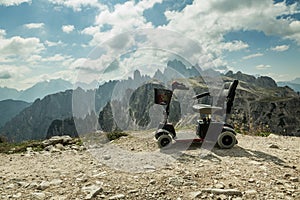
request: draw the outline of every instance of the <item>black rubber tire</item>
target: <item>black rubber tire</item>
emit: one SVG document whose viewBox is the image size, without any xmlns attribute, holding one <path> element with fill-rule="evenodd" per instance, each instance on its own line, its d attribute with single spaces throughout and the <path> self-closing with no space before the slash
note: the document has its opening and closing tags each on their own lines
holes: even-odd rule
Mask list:
<svg viewBox="0 0 300 200">
<path fill-rule="evenodd" d="M 233 133 L 229 131 L 224 131 L 226 132 L 222 132 L 219 136 L 217 142 L 220 148 L 223 149 L 229 149 L 233 147 L 237 142 L 235 135 Z"/>
<path fill-rule="evenodd" d="M 158 143 L 159 148 L 163 148 L 171 144 L 172 144 L 172 138 L 170 134 L 165 134 L 161 135 L 158 139 L 157 143 Z"/>
</svg>

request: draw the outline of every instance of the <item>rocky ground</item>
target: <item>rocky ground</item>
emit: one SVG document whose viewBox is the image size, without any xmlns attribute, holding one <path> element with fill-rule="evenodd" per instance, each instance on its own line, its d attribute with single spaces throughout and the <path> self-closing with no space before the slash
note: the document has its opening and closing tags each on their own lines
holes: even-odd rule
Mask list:
<svg viewBox="0 0 300 200">
<path fill-rule="evenodd" d="M 239 142 L 233 149 L 225 150 L 215 148 L 210 152 L 202 150 L 199 145 L 193 145 L 188 149 L 178 148 L 159 150 L 153 138 L 153 134 L 145 134 L 142 138 L 140 133 L 131 133 L 130 135 L 106 144 L 90 144 L 86 146 L 79 146 L 75 144 L 63 142 L 44 141 L 44 150 L 35 153 L 30 147 L 25 153 L 0 154 L 0 199 L 125 199 L 242 199 L 300 199 L 300 137 L 287 137 L 271 135 L 267 137 L 258 137 L 241 135 L 237 136 Z"/>
</svg>

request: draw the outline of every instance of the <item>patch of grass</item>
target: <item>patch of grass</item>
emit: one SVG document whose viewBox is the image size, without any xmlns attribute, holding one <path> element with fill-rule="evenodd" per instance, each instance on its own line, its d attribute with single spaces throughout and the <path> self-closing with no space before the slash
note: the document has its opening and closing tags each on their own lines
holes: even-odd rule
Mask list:
<svg viewBox="0 0 300 200">
<path fill-rule="evenodd" d="M 43 149 L 43 147 L 40 141 L 23 141 L 25 142 L 17 143 L 11 143 L 3 142 L 5 143 L 0 143 L 0 153 L 4 153 L 8 154 L 13 153 L 21 153 L 27 151 L 27 148 L 31 147 L 33 151 L 42 151 Z"/>
<path fill-rule="evenodd" d="M 128 134 L 124 132 L 120 131 L 115 131 L 107 133 L 107 137 L 110 141 L 115 140 L 123 136 L 128 136 Z"/>
<path fill-rule="evenodd" d="M 257 131 L 256 136 L 267 137 L 271 134 L 273 133 L 270 132 L 258 132 Z"/>
<path fill-rule="evenodd" d="M 75 144 L 79 146 L 82 146 L 83 144 L 83 142 L 81 138 L 76 138 L 75 142 L 76 140 Z"/>
</svg>

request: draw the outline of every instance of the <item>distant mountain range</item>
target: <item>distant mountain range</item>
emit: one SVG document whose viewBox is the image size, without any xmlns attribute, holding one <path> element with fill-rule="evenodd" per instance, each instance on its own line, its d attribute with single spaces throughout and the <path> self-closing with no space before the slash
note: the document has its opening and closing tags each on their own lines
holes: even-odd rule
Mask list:
<svg viewBox="0 0 300 200">
<path fill-rule="evenodd" d="M 278 86 L 287 86 L 291 88 L 297 92 L 300 92 L 300 78 L 297 78 L 291 81 L 279 82 L 277 82 Z"/>
<path fill-rule="evenodd" d="M 85 83 L 78 82 L 73 85 L 73 84 L 65 80 L 61 79 L 52 79 L 52 80 L 40 82 L 37 83 L 31 87 L 25 90 L 19 91 L 15 89 L 4 87 L 0 87 L 0 101 L 3 100 L 9 99 L 18 100 L 29 102 L 33 102 L 38 98 L 42 99 L 44 97 L 50 94 L 53 94 L 78 87 L 80 87 L 86 89 L 94 89 L 98 87 L 99 85 L 97 81 L 94 81 L 89 84 Z"/>
<path fill-rule="evenodd" d="M 40 82 L 25 90 L 19 91 L 18 90 L 4 87 L 5 88 L 0 88 L 0 100 L 11 99 L 16 100 L 20 100 L 28 102 L 32 102 L 36 99 L 38 98 L 42 98 L 49 94 L 53 94 L 62 91 L 73 88 L 73 85 L 69 82 L 62 79 L 55 79 L 53 80 Z"/>
</svg>

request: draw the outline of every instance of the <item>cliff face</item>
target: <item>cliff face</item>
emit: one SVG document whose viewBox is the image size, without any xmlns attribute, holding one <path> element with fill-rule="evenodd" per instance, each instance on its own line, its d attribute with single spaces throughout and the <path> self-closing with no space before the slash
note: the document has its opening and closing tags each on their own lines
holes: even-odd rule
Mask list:
<svg viewBox="0 0 300 200">
<path fill-rule="evenodd" d="M 295 135 L 300 136 L 300 97 L 298 94 L 288 87 L 277 87 L 275 81 L 268 77 L 256 78 L 255 84 L 243 81 L 241 81 L 237 89 L 236 97 L 232 113 L 228 122 L 234 124 L 236 129 L 243 132 L 257 133 L 255 134 L 272 132 L 284 135 Z"/>
<path fill-rule="evenodd" d="M 55 94 L 56 95 L 47 95 L 43 100 L 38 99 L 29 107 L 25 109 L 5 125 L 0 131 L 0 133 L 10 141 L 15 142 L 19 142 L 24 140 L 35 139 L 42 139 L 46 138 L 47 131 L 49 127 L 53 120 L 57 119 L 61 119 L 70 118 L 72 115 L 72 91 L 68 89 L 68 91 Z"/>
<path fill-rule="evenodd" d="M 77 132 L 75 123 L 73 118 L 66 118 L 68 119 L 60 120 L 59 119 L 53 120 L 48 129 L 47 132 L 46 138 L 48 139 L 54 136 L 59 136 L 68 135 L 72 137 L 79 137 L 78 132 Z"/>
<path fill-rule="evenodd" d="M 300 127 L 299 129 L 300 121 L 300 110 L 299 108 L 300 104 L 300 99 L 296 97 L 284 100 L 270 100 L 269 102 L 257 100 L 250 101 L 246 101 L 239 98 L 238 97 L 235 103 L 235 108 L 230 118 L 230 122 L 234 124 L 236 129 L 238 129 L 242 132 L 258 133 L 269 133 L 267 132 L 277 133 L 283 135 L 291 135 L 300 136 Z"/>
</svg>

